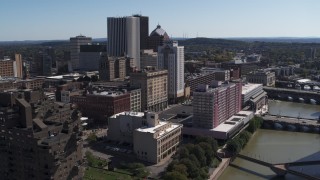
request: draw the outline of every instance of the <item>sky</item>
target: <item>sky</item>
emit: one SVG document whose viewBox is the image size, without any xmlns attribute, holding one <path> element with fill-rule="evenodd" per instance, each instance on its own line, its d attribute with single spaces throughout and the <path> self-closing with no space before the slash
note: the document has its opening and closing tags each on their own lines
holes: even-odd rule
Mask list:
<svg viewBox="0 0 320 180">
<path fill-rule="evenodd" d="M 81 34 L 87 36 L 95 38 L 107 38 L 107 17 L 114 17 L 129 16 L 135 14 L 141 14 L 149 17 L 149 33 L 159 24 L 172 37 L 186 37 L 190 38 L 199 37 L 221 38 L 228 37 L 320 37 L 320 25 L 319 21 L 320 15 L 320 0 L 163 0 L 159 1 L 149 0 L 0 0 L 0 41 L 27 40 L 61 40 L 76 36 Z"/>
</svg>

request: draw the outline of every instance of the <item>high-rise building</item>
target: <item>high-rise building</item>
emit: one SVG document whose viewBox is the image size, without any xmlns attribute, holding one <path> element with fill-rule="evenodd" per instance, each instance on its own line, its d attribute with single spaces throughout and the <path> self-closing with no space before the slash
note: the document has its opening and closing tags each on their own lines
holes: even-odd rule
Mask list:
<svg viewBox="0 0 320 180">
<path fill-rule="evenodd" d="M 156 67 L 157 69 L 157 57 L 158 59 L 157 53 L 152 50 L 153 49 L 150 49 L 146 50 L 141 50 L 140 61 L 141 65 L 140 66 L 142 69 L 149 66 Z"/>
<path fill-rule="evenodd" d="M 92 43 L 92 39 L 91 37 L 87 37 L 82 35 L 78 35 L 80 36 L 72 37 L 70 39 L 70 55 L 72 70 L 76 70 L 79 69 L 79 64 L 80 56 L 79 58 L 80 52 L 80 46 L 82 45 L 86 45 Z"/>
<path fill-rule="evenodd" d="M 153 70 L 143 70 L 145 71 L 140 71 L 131 73 L 130 76 L 130 82 L 132 86 L 141 88 L 141 111 L 148 110 L 157 112 L 163 110 L 167 107 L 168 103 L 167 87 L 168 77 L 168 71 L 166 70 L 159 70 L 161 71 Z"/>
<path fill-rule="evenodd" d="M 99 76 L 101 80 L 110 81 L 112 81 L 116 79 L 119 80 L 124 80 L 128 73 L 127 74 L 128 68 L 127 68 L 132 60 L 133 59 L 126 57 L 108 57 L 106 53 L 105 53 L 101 55 L 99 67 Z"/>
<path fill-rule="evenodd" d="M 106 45 L 98 45 L 94 44 L 96 45 L 82 45 L 80 46 L 79 63 L 79 70 L 88 71 L 95 71 L 99 70 L 99 64 L 102 53 L 105 53 L 106 51 Z"/>
<path fill-rule="evenodd" d="M 148 49 L 152 49 L 155 51 L 153 52 L 158 52 L 158 46 L 163 46 L 166 41 L 167 43 L 170 39 L 168 35 L 165 30 L 162 29 L 160 25 L 158 25 L 150 34 L 149 38 L 148 39 Z"/>
<path fill-rule="evenodd" d="M 22 66 L 23 66 L 21 55 L 22 54 L 15 54 L 15 60 L 10 59 L 9 57 L 5 57 L 2 59 L 0 59 L 0 76 L 7 77 L 14 77 L 23 78 Z"/>
<path fill-rule="evenodd" d="M 175 41 L 171 43 L 167 43 L 162 46 L 159 46 L 158 51 L 158 69 L 167 69 L 168 71 L 168 95 L 169 103 L 175 103 L 177 102 L 179 98 L 184 96 L 184 89 L 185 85 L 184 80 L 184 47 L 182 46 L 178 46 L 178 42 Z"/>
<path fill-rule="evenodd" d="M 38 91 L 23 90 L 21 91 L 13 91 L 0 93 L 0 167 L 1 179 L 60 179 L 64 180 L 69 179 L 82 179 L 83 174 L 82 163 L 82 140 L 80 136 L 81 126 L 79 111 L 71 108 L 70 104 L 58 104 L 50 100 L 42 93 Z"/>
<path fill-rule="evenodd" d="M 193 126 L 197 128 L 213 129 L 228 119 L 233 115 L 239 112 L 241 108 L 242 103 L 241 98 L 242 87 L 241 83 L 234 84 L 232 83 L 223 84 L 219 85 L 215 84 L 213 88 L 212 88 L 207 85 L 203 85 L 199 86 L 195 92 L 193 92 L 193 115 L 194 113 L 193 122 Z"/>
<path fill-rule="evenodd" d="M 134 67 L 140 70 L 140 49 L 146 47 L 146 41 L 148 30 L 148 17 L 137 15 L 134 16 L 122 17 L 108 17 L 107 21 L 108 25 L 108 49 L 107 51 L 110 56 L 127 56 L 134 59 L 133 60 Z"/>
</svg>

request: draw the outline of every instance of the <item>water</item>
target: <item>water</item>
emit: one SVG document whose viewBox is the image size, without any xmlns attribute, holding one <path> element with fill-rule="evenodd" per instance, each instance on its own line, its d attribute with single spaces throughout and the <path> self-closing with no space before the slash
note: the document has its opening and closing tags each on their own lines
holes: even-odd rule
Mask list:
<svg viewBox="0 0 320 180">
<path fill-rule="evenodd" d="M 282 131 L 259 129 L 248 143 L 246 147 L 240 152 L 242 154 L 274 164 L 277 163 L 291 162 L 299 160 L 320 160 L 320 134 L 312 134 L 297 132 Z M 283 178 L 277 177 L 273 171 L 266 167 L 238 158 L 237 157 L 221 176 L 218 180 L 245 180 L 268 179 L 288 179 L 296 180 L 301 178 L 288 174 Z M 301 118 L 317 119 L 320 114 L 320 106 L 308 104 L 290 102 L 274 101 L 269 101 L 269 114 L 298 117 L 300 113 Z M 294 167 L 294 170 L 299 171 L 315 176 L 320 177 L 320 165 L 315 166 Z"/>
<path fill-rule="evenodd" d="M 242 154 L 268 162 L 272 164 L 296 161 L 301 159 L 308 160 L 320 160 L 320 134 L 313 134 L 294 132 L 259 129 L 247 145 L 241 152 Z M 268 168 L 239 158 L 232 162 L 233 165 L 228 167 L 218 180 L 245 180 L 268 179 L 288 179 L 297 180 L 301 178 L 288 174 L 284 178 L 276 177 L 275 173 Z M 310 175 L 320 177 L 320 173 L 319 172 L 320 166 L 305 166 L 302 168 L 297 166 L 295 170 L 302 171 Z M 311 157 L 307 156 L 314 155 Z"/>
<path fill-rule="evenodd" d="M 273 115 L 280 115 L 294 117 L 298 117 L 300 113 L 300 115 L 301 118 L 315 119 L 318 119 L 320 115 L 320 106 L 318 105 L 307 104 L 303 103 L 287 102 L 275 100 L 269 100 L 269 113 Z"/>
</svg>

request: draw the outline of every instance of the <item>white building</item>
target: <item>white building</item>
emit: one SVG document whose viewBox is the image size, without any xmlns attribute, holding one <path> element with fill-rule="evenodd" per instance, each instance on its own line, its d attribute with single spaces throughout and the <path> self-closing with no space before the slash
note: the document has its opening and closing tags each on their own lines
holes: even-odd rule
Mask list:
<svg viewBox="0 0 320 180">
<path fill-rule="evenodd" d="M 70 53 L 71 65 L 72 69 L 69 69 L 70 71 L 75 70 L 79 68 L 79 64 L 80 58 L 79 56 L 80 52 L 80 45 L 86 45 L 92 43 L 92 39 L 91 37 L 87 37 L 82 35 L 78 35 L 80 36 L 72 37 L 70 39 Z"/>
<path fill-rule="evenodd" d="M 177 99 L 178 98 L 184 96 L 184 85 L 185 87 L 184 78 L 184 47 L 182 46 L 178 46 L 178 42 L 174 41 L 173 43 L 167 43 L 162 46 L 158 46 L 158 69 L 167 69 L 168 71 L 168 94 L 169 102 L 172 103 L 176 103 Z"/>
<path fill-rule="evenodd" d="M 153 163 L 158 163 L 164 160 L 166 160 L 173 154 L 174 154 L 181 140 L 181 133 L 182 125 L 169 122 L 159 121 L 158 114 L 149 112 L 141 113 L 143 112 L 123 112 L 114 115 L 109 118 L 108 125 L 109 128 L 108 133 L 108 138 L 113 141 L 124 142 L 128 143 L 133 144 L 133 149 L 138 159 Z"/>
</svg>

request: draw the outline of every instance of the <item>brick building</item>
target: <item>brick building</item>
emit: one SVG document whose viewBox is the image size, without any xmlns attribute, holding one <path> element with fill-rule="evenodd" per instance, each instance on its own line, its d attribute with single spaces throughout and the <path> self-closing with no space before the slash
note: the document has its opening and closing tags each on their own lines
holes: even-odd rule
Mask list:
<svg viewBox="0 0 320 180">
<path fill-rule="evenodd" d="M 79 134 L 81 129 L 79 112 L 71 108 L 70 104 L 59 104 L 47 99 L 45 95 L 39 91 L 23 90 L 25 91 L 13 91 L 0 93 L 0 172 L 3 179 L 81 179 L 83 175 L 83 171 L 81 166 L 82 162 L 82 140 Z"/>
</svg>

